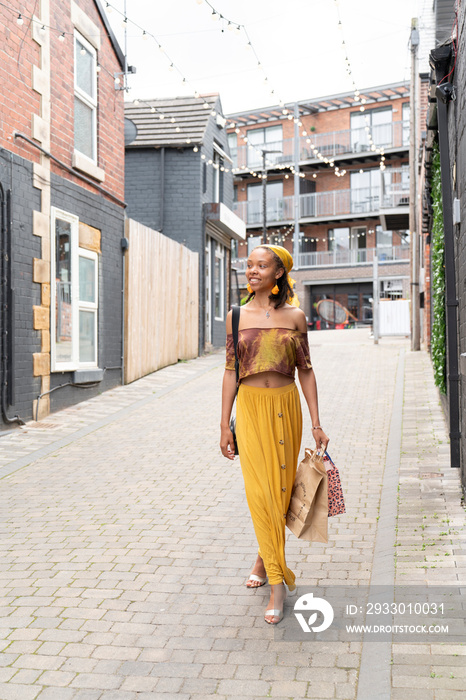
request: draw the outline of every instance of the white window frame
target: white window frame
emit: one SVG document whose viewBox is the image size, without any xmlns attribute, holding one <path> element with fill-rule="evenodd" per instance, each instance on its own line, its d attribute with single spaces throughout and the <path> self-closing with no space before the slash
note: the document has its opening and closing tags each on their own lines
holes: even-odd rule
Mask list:
<svg viewBox="0 0 466 700">
<path fill-rule="evenodd" d="M 79 229 L 79 218 L 71 213 L 51 207 L 51 308 L 50 326 L 51 330 L 51 371 L 72 371 L 78 368 L 79 361 L 79 317 L 78 310 L 79 290 L 79 268 L 78 251 Z M 71 276 L 71 321 L 72 325 L 71 360 L 67 362 L 57 362 L 56 356 L 56 240 L 56 219 L 71 223 L 70 238 Z"/>
<path fill-rule="evenodd" d="M 98 366 L 98 350 L 99 346 L 98 327 L 99 299 L 99 255 L 95 252 L 79 247 L 79 217 L 66 211 L 51 207 L 51 285 L 50 328 L 51 372 L 73 371 L 83 368 L 93 368 Z M 71 288 L 71 360 L 66 362 L 58 362 L 56 357 L 56 226 L 56 219 L 70 223 Z M 95 311 L 95 336 L 96 342 L 94 362 L 79 362 L 79 310 L 90 310 Z M 79 257 L 85 257 L 95 261 L 95 302 L 80 301 L 79 282 Z"/>
<path fill-rule="evenodd" d="M 78 248 L 78 271 L 79 269 L 79 258 L 83 257 L 94 261 L 95 269 L 95 274 L 94 278 L 95 282 L 94 296 L 95 302 L 88 302 L 81 300 L 78 293 L 78 330 L 77 335 L 79 368 L 89 368 L 98 366 L 98 310 L 99 306 L 98 299 L 99 287 L 98 282 L 99 274 L 98 262 L 99 262 L 97 253 L 83 248 Z M 95 356 L 93 361 L 89 362 L 83 362 L 79 361 L 79 311 L 94 311 L 94 326 L 95 348 Z"/>
<path fill-rule="evenodd" d="M 97 93 L 97 51 L 81 33 L 75 30 L 74 35 L 74 96 L 92 110 L 92 144 L 93 156 L 92 158 L 78 150 L 74 144 L 74 152 L 91 163 L 97 165 L 97 108 L 98 104 Z M 79 41 L 93 57 L 93 67 L 92 76 L 94 92 L 94 98 L 90 96 L 79 87 L 77 83 L 77 41 Z"/>
<path fill-rule="evenodd" d="M 366 244 L 365 249 L 367 246 L 367 226 L 354 226 L 356 227 L 351 227 L 350 231 L 349 248 L 352 250 L 360 250 L 358 240 L 358 235 L 365 235 L 366 239 Z"/>
<path fill-rule="evenodd" d="M 224 321 L 224 297 L 225 275 L 225 251 L 223 246 L 217 242 L 215 242 L 214 266 L 213 283 L 213 295 L 214 315 L 215 321 Z M 218 260 L 220 261 L 219 266 L 220 273 L 219 286 L 219 300 L 220 314 L 219 316 L 215 315 L 216 311 L 215 306 L 216 299 L 215 280 L 215 272 L 217 261 Z"/>
</svg>

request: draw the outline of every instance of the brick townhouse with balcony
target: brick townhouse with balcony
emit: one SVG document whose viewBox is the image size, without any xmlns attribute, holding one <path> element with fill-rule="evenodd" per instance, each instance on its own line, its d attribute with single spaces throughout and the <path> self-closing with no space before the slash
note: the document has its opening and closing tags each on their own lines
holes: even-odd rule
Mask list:
<svg viewBox="0 0 466 700">
<path fill-rule="evenodd" d="M 0 430 L 22 420 L 44 417 L 50 412 L 86 399 L 121 382 L 122 344 L 122 238 L 124 234 L 124 120 L 123 92 L 116 86 L 115 76 L 122 75 L 124 59 L 98 0 L 26 0 L 20 4 L 20 12 L 4 4 L 0 8 L 0 71 L 2 90 L 0 117 L 1 280 L 0 288 L 1 410 Z"/>
<path fill-rule="evenodd" d="M 334 95 L 228 115 L 228 137 L 235 168 L 235 211 L 247 224 L 247 241 L 234 246 L 232 257 L 237 276 L 239 296 L 245 293 L 244 267 L 248 253 L 263 238 L 263 172 L 266 172 L 266 241 L 283 245 L 293 253 L 295 264 L 293 275 L 301 304 L 312 327 L 320 327 L 314 305 L 322 298 L 334 299 L 347 308 L 359 322 L 371 323 L 371 308 L 374 250 L 379 255 L 380 298 L 409 298 L 409 83 L 402 82 L 349 93 Z"/>
</svg>

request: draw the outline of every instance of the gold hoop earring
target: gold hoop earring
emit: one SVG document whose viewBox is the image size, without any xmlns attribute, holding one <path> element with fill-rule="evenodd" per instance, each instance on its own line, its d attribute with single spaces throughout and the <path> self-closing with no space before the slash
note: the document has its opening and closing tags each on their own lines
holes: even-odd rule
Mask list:
<svg viewBox="0 0 466 700">
<path fill-rule="evenodd" d="M 251 294 L 253 290 L 252 289 L 252 288 L 248 282 L 246 286 L 248 292 L 250 293 L 248 294 Z"/>
<path fill-rule="evenodd" d="M 278 286 L 277 284 L 272 288 L 271 292 L 273 295 L 277 295 L 279 292 L 280 291 Z"/>
</svg>

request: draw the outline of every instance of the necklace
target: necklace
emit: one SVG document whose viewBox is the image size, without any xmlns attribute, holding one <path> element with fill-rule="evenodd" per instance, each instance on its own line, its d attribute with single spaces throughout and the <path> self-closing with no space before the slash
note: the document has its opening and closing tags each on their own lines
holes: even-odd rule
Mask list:
<svg viewBox="0 0 466 700">
<path fill-rule="evenodd" d="M 270 318 L 270 315 L 269 310 L 267 310 L 265 316 L 266 314 L 266 318 Z"/>
</svg>

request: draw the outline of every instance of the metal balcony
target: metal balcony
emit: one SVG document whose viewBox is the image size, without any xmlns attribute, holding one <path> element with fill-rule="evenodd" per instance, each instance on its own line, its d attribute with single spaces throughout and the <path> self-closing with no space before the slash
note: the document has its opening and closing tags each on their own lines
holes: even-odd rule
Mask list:
<svg viewBox="0 0 466 700">
<path fill-rule="evenodd" d="M 325 251 L 302 253 L 298 255 L 297 267 L 300 269 L 309 268 L 334 267 L 342 267 L 366 265 L 372 265 L 374 258 L 374 248 L 361 248 L 359 249 L 339 248 L 332 251 Z M 381 246 L 377 248 L 378 258 L 381 264 L 388 263 L 409 262 L 410 250 L 409 244 L 399 246 Z M 246 267 L 247 258 L 238 258 L 232 260 L 232 266 L 240 273 L 245 271 Z"/>
<path fill-rule="evenodd" d="M 398 121 L 373 126 L 370 131 L 374 147 L 370 145 L 367 127 L 325 133 L 311 132 L 305 137 L 300 137 L 299 150 L 299 159 L 301 163 L 312 160 L 317 161 L 317 151 L 325 158 L 336 158 L 340 156 L 366 154 L 379 148 L 388 149 L 409 149 L 409 122 Z M 262 157 L 260 152 L 262 148 L 281 151 L 280 153 L 267 153 L 267 169 L 276 168 L 277 166 L 294 163 L 294 138 L 290 138 L 265 144 L 253 144 L 240 145 L 235 149 L 231 149 L 231 156 L 233 160 L 233 167 L 248 170 L 262 170 Z"/>
</svg>

